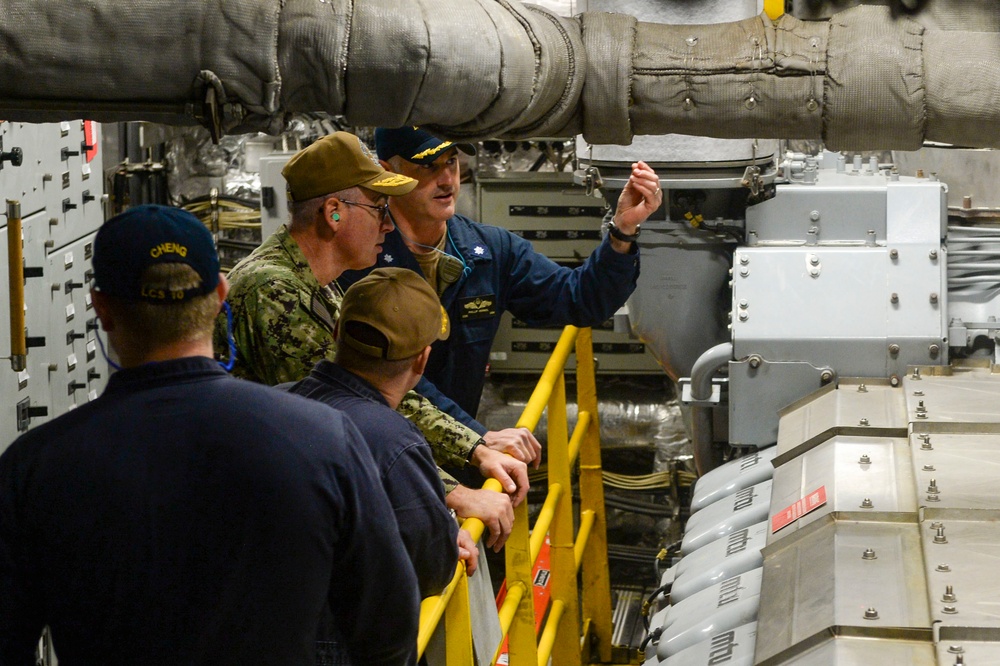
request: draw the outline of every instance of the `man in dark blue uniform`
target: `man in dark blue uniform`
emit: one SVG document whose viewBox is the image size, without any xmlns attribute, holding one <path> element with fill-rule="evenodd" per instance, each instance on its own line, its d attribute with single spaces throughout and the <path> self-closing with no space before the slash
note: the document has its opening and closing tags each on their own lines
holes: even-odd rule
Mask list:
<svg viewBox="0 0 1000 666">
<path fill-rule="evenodd" d="M 389 203 L 397 229 L 387 235 L 375 267 L 396 266 L 418 271 L 436 289 L 451 319 L 453 332 L 448 340 L 435 343 L 424 375 L 443 393 L 469 414 L 476 415 L 484 383 L 489 351 L 505 309 L 530 326 L 597 325 L 607 320 L 622 306 L 635 287 L 639 269 L 638 236 L 640 224 L 662 204 L 657 174 L 643 162 L 634 163 L 632 173 L 619 199 L 609 235 L 579 269 L 562 267 L 534 250 L 530 242 L 506 230 L 477 223 L 454 212 L 461 182 L 457 151 L 473 152 L 471 146 L 443 141 L 422 130 L 407 126 L 401 128 L 376 130 L 376 151 L 384 166 L 418 181 L 416 188 Z M 526 462 L 539 455 L 537 441 L 531 449 L 506 446 L 505 450 Z M 341 284 L 357 280 L 363 272 L 345 275 Z"/>
<path fill-rule="evenodd" d="M 322 616 L 331 619 L 354 663 L 394 665 L 413 663 L 419 610 L 415 575 L 402 547 L 393 513 L 364 440 L 345 416 L 322 404 L 228 376 L 212 359 L 212 326 L 228 287 L 221 274 L 211 235 L 195 217 L 177 209 L 142 205 L 109 220 L 99 231 L 94 244 L 94 304 L 120 366 L 100 398 L 21 436 L 0 458 L 0 664 L 32 666 L 42 628 L 48 625 L 60 663 L 122 665 L 317 664 L 317 630 Z"/>
<path fill-rule="evenodd" d="M 374 271 L 345 292 L 335 332 L 337 350 L 334 362 L 322 359 L 307 377 L 291 387 L 290 391 L 321 401 L 346 413 L 362 432 L 379 467 L 383 483 L 395 512 L 404 544 L 416 571 L 422 597 L 438 594 L 455 574 L 456 542 L 470 573 L 475 570 L 478 553 L 467 532 L 460 531 L 445 504 L 445 497 L 429 445 L 415 425 L 395 410 L 402 398 L 419 381 L 430 352 L 430 343 L 448 338 L 449 322 L 436 294 L 422 278 L 410 270 L 387 267 Z"/>
</svg>

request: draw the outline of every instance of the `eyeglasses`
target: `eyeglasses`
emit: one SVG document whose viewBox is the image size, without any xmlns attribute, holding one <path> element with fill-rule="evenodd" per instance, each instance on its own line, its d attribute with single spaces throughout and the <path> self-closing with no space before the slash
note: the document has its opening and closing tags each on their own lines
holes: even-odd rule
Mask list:
<svg viewBox="0 0 1000 666">
<path fill-rule="evenodd" d="M 341 203 L 363 207 L 378 211 L 376 215 L 379 221 L 392 220 L 391 214 L 389 210 L 389 204 L 387 203 L 380 206 L 340 199 Z"/>
</svg>

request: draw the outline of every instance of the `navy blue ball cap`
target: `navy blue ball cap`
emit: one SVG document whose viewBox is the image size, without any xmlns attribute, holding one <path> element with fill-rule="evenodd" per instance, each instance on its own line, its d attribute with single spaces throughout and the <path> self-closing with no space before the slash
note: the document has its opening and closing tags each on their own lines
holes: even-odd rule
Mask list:
<svg viewBox="0 0 1000 666">
<path fill-rule="evenodd" d="M 376 151 L 380 160 L 387 160 L 391 157 L 398 155 L 410 162 L 418 164 L 431 164 L 442 154 L 450 148 L 454 147 L 469 155 L 476 155 L 476 150 L 474 145 L 466 143 L 455 143 L 437 138 L 428 132 L 412 126 L 404 126 L 397 128 L 377 128 L 375 132 Z"/>
<path fill-rule="evenodd" d="M 211 292 L 218 286 L 220 265 L 212 236 L 204 224 L 192 214 L 179 208 L 157 205 L 144 205 L 131 208 L 103 223 L 96 236 L 92 263 L 96 290 L 123 299 L 167 304 L 176 303 Z M 150 288 L 142 284 L 142 275 L 147 268 L 157 263 L 183 263 L 191 267 L 201 278 L 201 285 L 182 291 L 172 291 Z"/>
</svg>

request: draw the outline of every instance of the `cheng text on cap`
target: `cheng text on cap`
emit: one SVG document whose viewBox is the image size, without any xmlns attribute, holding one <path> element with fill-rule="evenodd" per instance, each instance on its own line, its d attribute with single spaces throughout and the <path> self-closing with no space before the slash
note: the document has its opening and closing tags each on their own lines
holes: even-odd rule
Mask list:
<svg viewBox="0 0 1000 666">
<path fill-rule="evenodd" d="M 219 283 L 219 262 L 212 235 L 198 218 L 183 209 L 157 205 L 142 205 L 130 209 L 110 219 L 100 227 L 94 242 L 93 266 L 95 287 L 98 291 L 123 299 L 147 301 L 157 303 L 174 303 L 211 292 Z M 195 270 L 201 279 L 201 285 L 183 291 L 167 292 L 163 290 L 147 289 L 142 283 L 142 274 L 148 267 L 158 263 L 183 263 Z"/>
<path fill-rule="evenodd" d="M 383 169 L 369 149 L 354 135 L 347 132 L 336 132 L 319 139 L 293 156 L 283 168 L 282 173 L 287 182 L 288 196 L 291 201 L 302 201 L 360 186 L 390 196 L 406 194 L 416 186 L 416 181 L 404 175 L 391 173 Z"/>
<path fill-rule="evenodd" d="M 376 149 L 379 159 L 387 160 L 391 157 L 398 155 L 413 163 L 420 164 L 431 164 L 442 154 L 450 148 L 454 147 L 469 155 L 476 155 L 476 149 L 472 144 L 464 143 L 455 143 L 440 139 L 425 131 L 410 125 L 397 128 L 377 128 L 375 132 Z"/>
<path fill-rule="evenodd" d="M 338 344 L 345 344 L 366 355 L 387 360 L 401 360 L 416 356 L 434 341 L 447 339 L 450 330 L 448 317 L 435 292 L 419 274 L 409 269 L 397 268 L 378 268 L 349 288 L 343 298 L 338 324 Z M 365 324 L 384 336 L 384 341 L 362 340 L 355 332 L 354 323 Z"/>
</svg>

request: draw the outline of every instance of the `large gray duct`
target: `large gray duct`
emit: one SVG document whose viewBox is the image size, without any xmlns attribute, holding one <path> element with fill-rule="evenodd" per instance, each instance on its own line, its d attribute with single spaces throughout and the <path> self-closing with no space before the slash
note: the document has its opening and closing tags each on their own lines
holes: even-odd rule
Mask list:
<svg viewBox="0 0 1000 666">
<path fill-rule="evenodd" d="M 98 120 L 148 119 L 179 124 L 197 119 L 218 131 L 279 130 L 290 111 L 322 111 L 343 115 L 354 125 L 417 123 L 461 139 L 583 134 L 587 142 L 628 144 L 635 134 L 679 133 L 726 138 L 821 138 L 831 150 L 916 149 L 926 140 L 985 147 L 1000 146 L 999 34 L 930 30 L 910 18 L 892 18 L 887 7 L 859 6 L 819 22 L 805 23 L 787 15 L 773 23 L 764 16 L 710 27 L 648 24 L 622 14 L 586 13 L 572 20 L 508 0 L 172 0 L 90 0 L 84 3 L 1 0 L 3 49 L 0 53 L 0 115 L 10 120 L 47 121 L 85 116 Z"/>
</svg>

